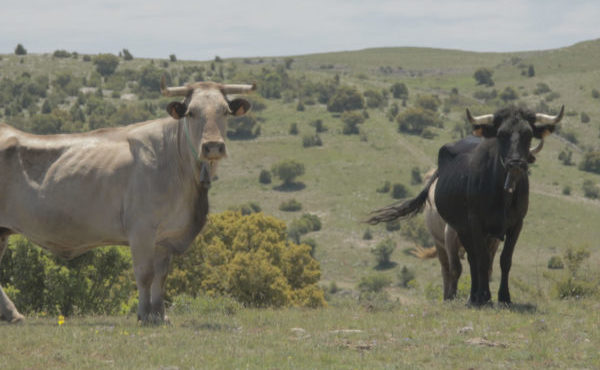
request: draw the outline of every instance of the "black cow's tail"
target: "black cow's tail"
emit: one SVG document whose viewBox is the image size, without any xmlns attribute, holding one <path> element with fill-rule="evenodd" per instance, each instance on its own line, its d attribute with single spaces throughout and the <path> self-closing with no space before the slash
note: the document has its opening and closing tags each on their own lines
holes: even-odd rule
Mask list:
<svg viewBox="0 0 600 370">
<path fill-rule="evenodd" d="M 425 205 L 428 195 L 429 190 L 432 184 L 438 177 L 438 171 L 436 170 L 432 176 L 428 180 L 423 190 L 414 198 L 405 201 L 401 203 L 395 203 L 373 211 L 370 213 L 370 217 L 363 222 L 374 225 L 382 222 L 386 222 L 413 217 L 414 216 L 422 211 Z"/>
</svg>

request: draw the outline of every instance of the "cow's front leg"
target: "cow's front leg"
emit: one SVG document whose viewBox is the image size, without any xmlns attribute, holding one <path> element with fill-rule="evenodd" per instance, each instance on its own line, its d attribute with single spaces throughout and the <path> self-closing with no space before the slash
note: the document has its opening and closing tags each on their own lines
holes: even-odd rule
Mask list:
<svg viewBox="0 0 600 370">
<path fill-rule="evenodd" d="M 13 303 L 0 286 L 0 320 L 4 320 L 11 323 L 15 323 L 20 322 L 24 320 L 24 316 L 20 314 Z M 4 233 L 6 234 L 0 235 L 0 262 L 2 259 L 2 257 L 7 246 L 9 234 Z"/>
<path fill-rule="evenodd" d="M 165 299 L 165 282 L 168 272 L 169 266 L 171 259 L 171 253 L 166 248 L 159 246 L 155 246 L 154 257 L 154 275 L 151 286 L 151 309 L 150 314 L 155 321 L 159 322 L 168 321 L 168 319 L 165 314 L 164 297 Z"/>
<path fill-rule="evenodd" d="M 500 258 L 501 272 L 501 279 L 498 296 L 498 300 L 500 303 L 509 304 L 511 303 L 508 280 L 510 268 L 511 268 L 513 252 L 522 227 L 522 220 L 516 225 L 506 231 L 506 238 Z"/>
<path fill-rule="evenodd" d="M 138 290 L 138 319 L 145 323 L 150 321 L 151 305 L 151 287 L 154 275 L 154 238 L 147 237 L 148 233 L 135 233 L 130 239 L 130 244 L 135 277 Z"/>
</svg>

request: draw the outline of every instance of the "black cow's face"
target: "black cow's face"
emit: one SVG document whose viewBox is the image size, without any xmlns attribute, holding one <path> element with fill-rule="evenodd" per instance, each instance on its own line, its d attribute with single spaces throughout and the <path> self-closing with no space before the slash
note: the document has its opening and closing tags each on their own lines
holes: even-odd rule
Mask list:
<svg viewBox="0 0 600 370">
<path fill-rule="evenodd" d="M 541 150 L 541 145 L 535 150 L 530 149 L 533 136 L 540 139 L 553 131 L 555 126 L 562 118 L 564 111 L 564 105 L 557 116 L 551 116 L 532 112 L 526 109 L 513 107 L 502 109 L 493 114 L 475 117 L 467 109 L 467 118 L 474 125 L 474 134 L 496 140 L 497 156 L 502 166 L 506 171 L 505 190 L 512 192 L 519 179 L 527 175 L 528 163 L 535 161 L 534 154 Z"/>
</svg>

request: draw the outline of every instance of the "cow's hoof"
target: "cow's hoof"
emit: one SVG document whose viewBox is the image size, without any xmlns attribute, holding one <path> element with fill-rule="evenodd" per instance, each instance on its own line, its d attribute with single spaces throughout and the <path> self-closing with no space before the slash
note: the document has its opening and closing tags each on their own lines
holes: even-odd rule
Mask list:
<svg viewBox="0 0 600 370">
<path fill-rule="evenodd" d="M 25 319 L 25 317 L 19 313 L 17 312 L 13 313 L 10 316 L 0 315 L 0 320 L 5 321 L 9 322 L 7 323 L 16 324 L 23 323 Z"/>
</svg>

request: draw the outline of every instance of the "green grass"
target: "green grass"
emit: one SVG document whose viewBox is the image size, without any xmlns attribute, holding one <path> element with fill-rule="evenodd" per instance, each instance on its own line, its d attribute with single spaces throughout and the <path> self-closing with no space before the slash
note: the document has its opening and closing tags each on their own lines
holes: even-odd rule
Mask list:
<svg viewBox="0 0 600 370">
<path fill-rule="evenodd" d="M 536 306 L 520 306 L 511 310 L 495 308 L 472 309 L 465 307 L 463 302 L 450 303 L 424 302 L 397 305 L 388 311 L 371 312 L 348 301 L 340 301 L 337 306 L 319 310 L 281 309 L 244 309 L 233 315 L 216 312 L 196 312 L 180 315 L 171 315 L 173 326 L 146 327 L 137 325 L 133 317 L 97 317 L 67 318 L 62 326 L 58 326 L 56 318 L 34 318 L 19 327 L 0 323 L 2 334 L 0 344 L 4 368 L 209 368 L 213 369 L 250 368 L 254 369 L 273 368 L 508 368 L 530 369 L 534 367 L 597 368 L 600 364 L 597 347 L 600 340 L 598 301 L 581 300 L 562 302 L 541 302 Z"/>
<path fill-rule="evenodd" d="M 219 212 L 249 201 L 257 202 L 265 213 L 290 222 L 300 215 L 279 210 L 279 204 L 293 198 L 302 204 L 303 211 L 320 215 L 323 230 L 306 235 L 317 241 L 316 256 L 321 265 L 323 286 L 335 282 L 344 292 L 354 291 L 361 278 L 373 273 L 387 274 L 395 281 L 396 271 L 405 266 L 416 273 L 416 288 L 407 290 L 394 286 L 387 289 L 393 300 L 398 299 L 401 305 L 389 312 L 368 312 L 353 299 L 336 299 L 331 307 L 320 310 L 242 310 L 232 317 L 216 313 L 172 315 L 173 327 L 138 327 L 133 317 L 96 317 L 68 318 L 65 325 L 57 327 L 55 318 L 32 318 L 23 326 L 2 326 L 0 357 L 12 368 L 67 367 L 159 368 L 168 366 L 206 368 L 464 368 L 599 367 L 599 297 L 561 302 L 552 297 L 553 282 L 566 272 L 547 270 L 549 257 L 562 254 L 568 248 L 585 247 L 591 254 L 581 271 L 587 279 L 598 282 L 600 261 L 600 201 L 583 198 L 581 187 L 585 178 L 600 183 L 600 176 L 579 171 L 576 166 L 565 167 L 556 159 L 566 144 L 554 135 L 549 137 L 530 174 L 531 192 L 529 212 L 514 254 L 510 283 L 516 310 L 465 308 L 464 299 L 450 305 L 428 301 L 427 292 L 438 292 L 442 284 L 438 260 L 420 261 L 404 252 L 414 246 L 397 232 L 387 232 L 383 226 L 370 227 L 374 239 L 362 240 L 366 225 L 361 223 L 370 210 L 394 202 L 390 195 L 375 192 L 386 181 L 406 184 L 414 196 L 421 186 L 410 186 L 411 169 L 416 166 L 424 172 L 434 166 L 439 145 L 454 139 L 451 128 L 464 122 L 464 104 L 443 115 L 444 127 L 433 129 L 437 136 L 432 140 L 397 133 L 397 124 L 386 120 L 386 110 L 369 109 L 369 118 L 360 128 L 368 137 L 363 142 L 358 135 L 342 136 L 342 120 L 326 111 L 323 105 L 306 105 L 304 113 L 296 111 L 297 101 L 266 100 L 267 108 L 261 113 L 262 134 L 255 140 L 227 142 L 229 157 L 219 165 L 219 178 L 210 190 L 211 212 Z M 581 142 L 572 155 L 577 163 L 586 149 L 599 149 L 600 101 L 591 97 L 592 88 L 600 89 L 600 40 L 595 40 L 556 50 L 512 53 L 484 53 L 416 48 L 390 48 L 336 53 L 295 56 L 289 75 L 315 80 L 332 78 L 338 73 L 342 83 L 361 89 L 388 89 L 394 81 L 404 82 L 410 90 L 409 106 L 421 94 L 438 94 L 443 101 L 454 87 L 475 114 L 490 113 L 491 108 L 472 98 L 474 91 L 491 89 L 476 85 L 473 74 L 478 67 L 491 67 L 498 92 L 511 85 L 529 107 L 535 107 L 543 97 L 532 94 L 538 82 L 547 83 L 560 97 L 546 104 L 556 109 L 564 103 L 567 111 L 587 112 L 592 122 L 583 125 L 577 116 L 566 116 L 561 129 L 576 131 Z M 66 70 L 80 76 L 89 75 L 94 64 L 71 59 L 55 59 L 48 55 L 28 55 L 23 58 L 5 54 L 0 61 L 0 78 L 25 73 L 53 75 Z M 284 159 L 292 159 L 305 163 L 306 173 L 297 179 L 306 186 L 299 191 L 279 191 L 277 178 L 270 186 L 258 183 L 259 172 Z M 376 272 L 371 248 L 389 236 L 399 245 L 390 259 L 397 265 L 391 269 Z M 320 134 L 323 147 L 302 148 L 302 136 L 315 133 L 309 123 L 320 118 L 329 131 Z M 281 63 L 282 58 L 272 58 L 254 66 L 233 59 L 242 75 Z M 491 286 L 494 302 L 500 278 L 497 256 Z M 133 59 L 118 68 L 141 69 L 149 60 Z M 519 64 L 535 66 L 535 78 L 522 77 Z M 170 70 L 209 62 L 184 61 L 169 64 Z M 476 337 L 498 344 L 495 348 L 466 342 Z M 361 329 L 359 334 L 333 334 L 338 329 Z M 299 135 L 287 134 L 291 123 L 298 123 Z M 395 67 L 393 74 L 380 74 L 379 67 Z M 471 325 L 474 330 L 462 335 L 457 330 Z M 571 186 L 571 196 L 561 194 L 564 186 Z M 464 262 L 463 284 L 469 269 Z M 300 327 L 306 332 L 292 332 L 293 327 Z M 522 307 L 535 306 L 533 312 Z"/>
</svg>

